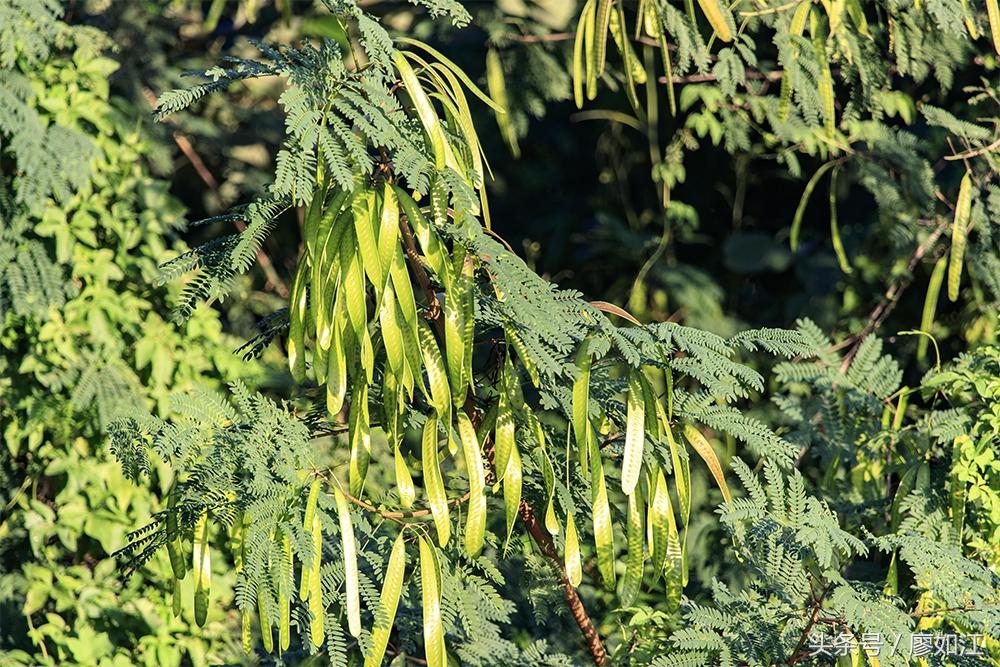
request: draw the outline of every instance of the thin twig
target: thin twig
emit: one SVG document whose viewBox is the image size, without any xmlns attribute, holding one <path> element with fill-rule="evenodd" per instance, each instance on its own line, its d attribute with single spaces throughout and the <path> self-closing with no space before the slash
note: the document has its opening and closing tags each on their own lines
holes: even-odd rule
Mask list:
<svg viewBox="0 0 1000 667">
<path fill-rule="evenodd" d="M 850 350 L 845 355 L 840 367 L 841 373 L 845 373 L 867 336 L 878 330 L 897 305 L 902 294 L 913 280 L 913 273 L 917 266 L 927 253 L 932 250 L 948 224 L 947 220 L 942 220 L 928 238 L 916 248 L 908 263 L 906 272 L 889 286 L 882 299 L 870 313 L 867 323 L 859 333 L 844 340 L 833 347 L 834 351 L 850 346 Z"/>
<path fill-rule="evenodd" d="M 703 83 L 719 81 L 717 75 L 705 73 L 707 74 L 695 74 L 683 76 L 673 76 L 672 82 L 678 84 Z M 779 81 L 783 78 L 784 72 L 780 70 L 765 72 L 754 70 L 747 70 L 744 77 L 749 80 L 760 80 L 772 82 Z M 660 83 L 667 83 L 666 76 L 662 76 L 657 78 Z"/>
<path fill-rule="evenodd" d="M 805 653 L 800 653 L 805 644 L 812 629 L 820 618 L 820 614 L 822 609 L 822 604 L 829 589 L 827 587 L 815 601 L 811 618 L 805 627 L 799 640 L 788 661 L 788 665 L 793 665 L 807 657 Z"/>
<path fill-rule="evenodd" d="M 428 508 L 424 508 L 406 511 L 390 511 L 382 510 L 363 500 L 354 497 L 347 493 L 344 493 L 345 498 L 352 503 L 368 511 L 387 519 L 395 520 L 411 519 L 432 516 L 432 510 Z M 467 492 L 460 497 L 454 499 L 448 503 L 449 508 L 454 508 L 468 501 L 472 492 Z"/>
</svg>

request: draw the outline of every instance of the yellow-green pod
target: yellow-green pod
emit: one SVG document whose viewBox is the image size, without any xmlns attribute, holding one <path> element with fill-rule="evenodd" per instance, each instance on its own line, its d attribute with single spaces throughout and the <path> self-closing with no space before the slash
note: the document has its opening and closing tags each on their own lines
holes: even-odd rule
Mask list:
<svg viewBox="0 0 1000 667">
<path fill-rule="evenodd" d="M 596 76 L 603 74 L 606 62 L 607 38 L 610 26 L 611 17 L 614 6 L 614 0 L 597 0 L 595 20 L 592 37 L 593 41 L 592 50 L 594 62 L 594 69 Z"/>
<path fill-rule="evenodd" d="M 430 388 L 429 402 L 435 409 L 439 418 L 450 422 L 451 397 L 445 364 L 436 340 L 432 331 L 425 321 L 421 320 L 418 327 L 418 340 L 424 367 L 426 369 Z"/>
<path fill-rule="evenodd" d="M 268 653 L 272 653 L 274 650 L 272 623 L 269 611 L 269 599 L 265 597 L 264 585 L 259 585 L 257 591 L 257 605 L 261 631 L 263 648 Z"/>
<path fill-rule="evenodd" d="M 388 280 L 394 254 L 399 245 L 400 230 L 399 225 L 399 207 L 398 198 L 391 186 L 387 182 L 383 188 L 381 197 L 382 201 L 379 223 L 378 237 L 377 241 L 380 264 L 383 271 L 383 281 Z"/>
<path fill-rule="evenodd" d="M 252 608 L 249 607 L 241 611 L 241 642 L 244 653 L 248 655 L 252 653 L 253 648 L 252 635 Z"/>
<path fill-rule="evenodd" d="M 584 50 L 586 66 L 586 95 L 588 100 L 593 100 L 597 94 L 597 83 L 599 74 L 598 65 L 598 51 L 595 37 L 597 30 L 597 15 L 596 4 L 598 0 L 588 0 L 584 7 L 580 20 L 584 34 Z"/>
<path fill-rule="evenodd" d="M 338 487 L 334 487 L 335 497 L 342 541 L 342 552 L 344 561 L 346 610 L 347 614 L 349 631 L 352 636 L 359 637 L 361 632 L 359 582 L 356 540 L 346 498 Z"/>
<path fill-rule="evenodd" d="M 698 0 L 698 3 L 713 29 L 720 40 L 727 43 L 733 41 L 733 19 L 728 7 L 723 4 L 722 0 Z"/>
<path fill-rule="evenodd" d="M 685 424 L 683 432 L 686 440 L 705 462 L 721 491 L 727 504 L 732 500 L 721 465 L 713 449 L 710 444 L 697 428 L 690 424 Z"/>
<path fill-rule="evenodd" d="M 346 241 L 342 246 L 341 264 L 343 273 L 343 283 L 340 291 L 344 294 L 348 316 L 348 320 L 356 336 L 360 337 L 362 332 L 367 326 L 367 308 L 363 266 L 356 246 Z M 349 238 L 356 242 L 357 236 L 351 231 L 346 231 L 345 238 Z"/>
<path fill-rule="evenodd" d="M 565 550 L 565 566 L 570 583 L 575 587 L 579 586 L 582 580 L 582 567 L 579 540 L 574 518 L 573 511 L 567 512 L 566 525 Z"/>
<path fill-rule="evenodd" d="M 584 86 L 586 78 L 584 70 L 585 65 L 584 60 L 585 31 L 584 26 L 588 10 L 593 7 L 593 0 L 589 0 L 585 4 L 578 23 L 574 41 L 573 57 L 572 64 L 572 73 L 574 101 L 578 109 L 582 109 L 584 102 Z"/>
<path fill-rule="evenodd" d="M 639 494 L 628 495 L 628 509 L 626 530 L 627 546 L 626 569 L 623 579 L 620 599 L 622 606 L 628 607 L 633 604 L 638 594 L 642 579 L 645 555 L 643 542 L 644 534 L 643 505 L 638 498 Z"/>
<path fill-rule="evenodd" d="M 572 396 L 572 421 L 574 438 L 577 446 L 580 465 L 582 474 L 586 474 L 589 470 L 588 462 L 589 407 L 589 387 L 592 359 L 590 352 L 590 339 L 583 339 L 578 348 L 576 358 L 577 376 L 574 381 Z"/>
<path fill-rule="evenodd" d="M 615 581 L 614 544 L 613 529 L 604 474 L 599 450 L 594 436 L 587 436 L 592 448 L 590 453 L 592 494 L 593 522 L 596 549 L 598 560 L 598 567 L 605 585 L 613 588 Z"/>
<path fill-rule="evenodd" d="M 503 478 L 503 489 L 507 536 L 505 542 L 509 542 L 517 516 L 522 494 L 522 468 L 520 456 L 516 442 L 511 449 L 510 454 Z"/>
<path fill-rule="evenodd" d="M 397 305 L 402 314 L 402 320 L 411 330 L 415 337 L 418 316 L 413 291 L 413 287 L 405 263 L 402 247 L 397 245 L 393 253 L 390 265 L 390 274 L 392 283 L 397 300 Z"/>
<path fill-rule="evenodd" d="M 172 491 L 168 497 L 166 509 L 165 525 L 167 541 L 166 545 L 171 566 L 175 580 L 180 581 L 186 576 L 186 562 L 183 556 L 183 548 L 179 536 L 176 507 L 176 494 Z"/>
<path fill-rule="evenodd" d="M 342 299 L 338 296 L 334 310 L 333 321 L 331 327 L 333 331 L 333 340 L 327 356 L 328 365 L 326 376 L 326 400 L 327 410 L 331 417 L 336 417 L 342 409 L 347 389 L 347 360 L 345 346 L 344 330 L 347 325 L 348 315 L 346 308 L 346 299 Z"/>
<path fill-rule="evenodd" d="M 421 536 L 419 540 L 422 596 L 423 630 L 426 664 L 430 667 L 447 667 L 447 658 L 441 610 L 441 575 L 434 547 L 428 540 Z"/>
<path fill-rule="evenodd" d="M 818 86 L 818 90 L 822 108 L 825 128 L 828 136 L 833 136 L 836 130 L 836 120 L 834 91 L 832 73 L 827 53 L 827 35 L 816 14 L 812 14 L 812 41 L 814 53 L 820 68 Z"/>
<path fill-rule="evenodd" d="M 967 230 L 970 217 L 973 192 L 973 185 L 970 173 L 966 172 L 962 179 L 955 210 L 950 251 L 947 285 L 948 299 L 953 302 L 958 300 L 961 277 L 967 239 Z"/>
<path fill-rule="evenodd" d="M 781 79 L 781 90 L 778 105 L 778 117 L 786 121 L 792 104 L 792 78 L 787 66 Z M 806 21 L 809 17 L 809 12 L 812 7 L 812 2 L 802 2 L 795 10 L 788 28 L 788 35 L 796 37 L 801 37 L 806 28 Z M 799 56 L 799 47 L 793 44 L 791 48 L 791 60 L 797 60 Z"/>
<path fill-rule="evenodd" d="M 353 201 L 352 206 L 354 225 L 357 241 L 357 249 L 366 275 L 378 294 L 381 290 L 383 285 L 383 274 L 375 231 L 375 224 L 374 220 L 376 204 L 374 192 L 368 192 L 362 197 L 358 197 Z"/>
<path fill-rule="evenodd" d="M 351 494 L 359 498 L 362 494 L 367 473 L 371 450 L 370 421 L 368 399 L 368 387 L 363 375 L 359 375 L 352 392 L 349 423 L 350 446 L 349 485 Z"/>
<path fill-rule="evenodd" d="M 636 371 L 630 371 L 628 376 L 627 405 L 627 416 L 625 444 L 622 468 L 622 490 L 627 495 L 633 495 L 641 471 L 645 434 L 645 407 L 642 388 Z"/>
<path fill-rule="evenodd" d="M 450 537 L 450 520 L 447 499 L 440 469 L 438 445 L 438 421 L 433 417 L 428 417 L 424 425 L 422 437 L 422 464 L 425 490 L 437 532 L 439 543 L 442 547 L 446 545 Z"/>
<path fill-rule="evenodd" d="M 291 294 L 289 314 L 288 358 L 291 373 L 297 384 L 305 381 L 305 323 L 307 304 L 308 265 L 303 257 L 299 263 Z"/>
<path fill-rule="evenodd" d="M 365 657 L 364 667 L 381 667 L 394 621 L 402 588 L 405 572 L 406 559 L 404 535 L 401 531 L 395 541 L 389 558 L 382 590 L 380 596 L 380 608 L 383 613 L 376 616 L 375 622 L 372 631 L 372 649 Z"/>
<path fill-rule="evenodd" d="M 287 651 L 290 645 L 290 611 L 291 581 L 293 569 L 293 555 L 289 538 L 286 534 L 282 534 L 282 561 L 279 568 L 278 607 L 279 646 L 281 651 Z"/>
<path fill-rule="evenodd" d="M 182 610 L 182 603 L 180 581 L 175 579 L 174 582 L 174 587 L 172 595 L 172 611 L 175 617 L 180 617 Z"/>
<path fill-rule="evenodd" d="M 321 575 L 322 557 L 322 530 L 319 516 L 314 514 L 312 518 L 311 534 L 312 538 L 313 561 L 309 569 L 307 601 L 311 617 L 310 622 L 310 635 L 313 645 L 318 648 L 322 645 L 324 637 L 324 623 L 325 609 L 322 597 Z"/>
<path fill-rule="evenodd" d="M 457 163 L 432 104 L 419 82 L 417 75 L 407 60 L 403 52 L 393 51 L 392 58 L 403 82 L 405 89 L 412 101 L 423 126 L 430 140 L 435 158 L 435 166 L 439 171 L 447 166 L 457 167 Z"/>
<path fill-rule="evenodd" d="M 513 412 L 510 406 L 510 400 L 505 390 L 501 387 L 501 392 L 499 397 L 496 416 L 494 445 L 494 465 L 498 477 L 498 481 L 503 479 L 511 454 L 515 446 L 515 425 Z"/>
<path fill-rule="evenodd" d="M 306 531 L 312 531 L 313 527 L 321 482 L 321 479 L 317 477 L 311 483 L 304 511 L 303 529 Z M 307 600 L 310 591 L 308 570 L 303 568 L 300 581 L 299 596 L 303 601 Z M 319 557 L 319 552 L 315 552 L 313 558 Z"/>
<path fill-rule="evenodd" d="M 411 474 L 397 443 L 394 447 L 394 463 L 396 483 L 400 498 L 400 501 L 404 508 L 410 508 L 415 500 L 415 489 Z"/>
<path fill-rule="evenodd" d="M 486 519 L 485 477 L 483 461 L 476 433 L 469 417 L 463 411 L 457 411 L 458 431 L 468 472 L 470 497 L 468 503 L 464 544 L 466 552 L 470 557 L 477 557 L 483 548 Z"/>
<path fill-rule="evenodd" d="M 997 54 L 1000 54 L 1000 3 L 996 0 L 986 0 L 987 13 L 993 42 Z"/>
<path fill-rule="evenodd" d="M 515 130 L 511 121 L 505 76 L 499 54 L 496 49 L 491 48 L 487 50 L 486 63 L 486 72 L 489 93 L 503 111 L 495 114 L 501 133 L 515 158 L 520 157 L 520 151 Z"/>
<path fill-rule="evenodd" d="M 948 261 L 943 255 L 936 263 L 932 272 L 925 297 L 920 328 L 923 332 L 930 334 L 934 321 L 938 300 Z M 918 361 L 922 361 L 925 357 L 930 339 L 926 336 L 920 336 L 917 345 L 917 351 L 916 356 Z"/>
<path fill-rule="evenodd" d="M 211 583 L 211 569 L 210 526 L 207 511 L 197 519 L 194 529 L 193 558 L 195 617 L 196 623 L 201 627 L 206 623 Z"/>
</svg>

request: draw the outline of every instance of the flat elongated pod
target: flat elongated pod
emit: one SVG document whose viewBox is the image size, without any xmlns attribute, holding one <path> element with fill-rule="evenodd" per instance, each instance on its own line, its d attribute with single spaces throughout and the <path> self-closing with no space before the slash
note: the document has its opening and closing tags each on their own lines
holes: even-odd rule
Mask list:
<svg viewBox="0 0 1000 667">
<path fill-rule="evenodd" d="M 516 441 L 510 453 L 503 480 L 503 489 L 507 535 L 506 540 L 509 542 L 517 516 L 522 494 L 522 467 L 520 455 Z"/>
<path fill-rule="evenodd" d="M 590 457 L 592 494 L 593 526 L 598 563 L 598 567 L 605 585 L 610 588 L 614 586 L 615 578 L 614 547 L 613 529 L 606 485 L 600 453 L 593 435 L 587 437 L 591 447 Z"/>
<path fill-rule="evenodd" d="M 589 449 L 588 441 L 589 427 L 589 388 L 592 359 L 590 352 L 589 339 L 585 339 L 578 347 L 576 358 L 577 376 L 574 380 L 572 398 L 572 420 L 573 432 L 578 451 L 579 460 L 582 474 L 586 474 L 589 470 L 587 461 Z"/>
<path fill-rule="evenodd" d="M 450 537 L 450 520 L 447 499 L 440 469 L 438 443 L 438 420 L 429 416 L 424 425 L 422 439 L 422 464 L 425 489 L 437 532 L 439 543 L 442 547 L 446 545 Z"/>
<path fill-rule="evenodd" d="M 996 0 L 986 0 L 988 19 L 991 31 L 992 40 L 996 51 L 1000 55 L 1000 3 Z"/>
<path fill-rule="evenodd" d="M 261 632 L 263 649 L 268 653 L 272 653 L 274 649 L 273 634 L 271 616 L 269 610 L 270 598 L 266 594 L 265 585 L 258 585 L 257 592 L 257 606 Z"/>
<path fill-rule="evenodd" d="M 361 632 L 359 578 L 357 558 L 357 549 L 354 531 L 346 498 L 339 488 L 335 486 L 334 492 L 340 527 L 345 574 L 345 585 L 346 613 L 348 621 L 348 629 L 352 636 L 359 637 Z"/>
<path fill-rule="evenodd" d="M 279 647 L 281 651 L 287 651 L 290 645 L 291 631 L 290 615 L 291 585 L 292 574 L 294 569 L 293 556 L 290 540 L 287 534 L 281 534 L 282 559 L 279 565 L 278 598 L 278 613 Z"/>
<path fill-rule="evenodd" d="M 626 403 L 627 413 L 625 444 L 622 468 L 622 490 L 627 495 L 632 495 L 641 471 L 645 432 L 645 413 L 642 387 L 636 371 L 629 371 L 628 386 Z"/>
<path fill-rule="evenodd" d="M 510 400 L 506 392 L 502 391 L 499 398 L 496 417 L 495 436 L 494 463 L 498 480 L 502 479 L 506 472 L 508 462 L 515 445 L 515 425 L 513 412 L 510 405 Z"/>
<path fill-rule="evenodd" d="M 357 248 L 363 267 L 366 276 L 375 289 L 376 294 L 380 293 L 383 286 L 383 271 L 376 234 L 376 219 L 377 209 L 375 193 L 369 191 L 365 196 L 356 197 L 352 203 L 352 207 L 354 226 L 357 242 Z"/>
<path fill-rule="evenodd" d="M 400 219 L 400 213 L 398 199 L 394 189 L 386 182 L 381 195 L 381 206 L 377 239 L 377 244 L 380 266 L 383 272 L 383 282 L 389 279 L 394 254 L 399 245 L 400 233 L 399 223 Z"/>
<path fill-rule="evenodd" d="M 811 35 L 814 54 L 819 64 L 819 70 L 818 91 L 822 109 L 825 129 L 828 136 L 834 136 L 836 129 L 836 116 L 834 91 L 832 74 L 827 51 L 828 33 L 823 27 L 816 13 L 813 13 Z"/>
<path fill-rule="evenodd" d="M 506 80 L 499 54 L 496 49 L 488 49 L 486 59 L 487 86 L 490 94 L 495 101 L 500 110 L 496 115 L 497 122 L 503 137 L 515 158 L 520 157 L 520 151 L 515 130 L 511 118 L 508 100 Z"/>
<path fill-rule="evenodd" d="M 715 453 L 710 444 L 697 428 L 690 424 L 685 424 L 684 429 L 684 434 L 685 438 L 691 446 L 705 462 L 721 491 L 726 502 L 731 503 L 732 499 L 724 475 L 721 465 Z"/>
<path fill-rule="evenodd" d="M 407 464 L 400 449 L 398 443 L 394 447 L 394 466 L 396 482 L 401 504 L 406 508 L 411 507 L 415 499 L 415 487 Z"/>
<path fill-rule="evenodd" d="M 322 529 L 319 517 L 314 514 L 312 518 L 311 537 L 312 537 L 313 561 L 308 571 L 308 606 L 310 613 L 310 637 L 313 644 L 317 648 L 322 646 L 324 637 L 324 627 L 325 607 L 322 597 L 321 572 L 322 560 Z"/>
<path fill-rule="evenodd" d="M 929 334 L 934 322 L 937 305 L 948 261 L 943 255 L 935 264 L 930 278 L 925 296 L 920 327 L 921 331 Z M 917 358 L 920 362 L 925 358 L 929 342 L 929 337 L 920 335 L 917 345 Z"/>
<path fill-rule="evenodd" d="M 380 609 L 382 613 L 376 615 L 374 626 L 372 630 L 372 648 L 365 658 L 364 667 L 381 667 L 394 621 L 402 588 L 405 572 L 406 559 L 404 535 L 401 531 L 394 543 L 389 558 L 380 598 Z"/>
<path fill-rule="evenodd" d="M 299 265 L 293 285 L 290 299 L 289 314 L 288 356 L 290 370 L 296 382 L 301 383 L 305 380 L 305 322 L 308 299 L 307 286 L 309 272 L 307 262 L 302 258 Z"/>
<path fill-rule="evenodd" d="M 953 302 L 958 300 L 961 277 L 967 239 L 967 233 L 973 194 L 973 185 L 971 176 L 967 171 L 961 183 L 954 216 L 949 262 L 947 285 L 949 300 Z"/>
<path fill-rule="evenodd" d="M 418 341 L 422 359 L 430 387 L 430 394 L 428 401 L 437 413 L 438 418 L 450 423 L 451 396 L 445 363 L 436 339 L 428 324 L 421 318 L 418 328 Z"/>
<path fill-rule="evenodd" d="M 566 524 L 565 549 L 565 566 L 570 583 L 575 587 L 579 586 L 582 580 L 582 568 L 580 547 L 578 533 L 576 528 L 574 516 L 572 511 L 567 513 Z"/>
<path fill-rule="evenodd" d="M 327 354 L 326 393 L 326 400 L 327 410 L 330 415 L 336 417 L 342 410 L 348 384 L 347 371 L 347 362 L 345 329 L 348 325 L 348 316 L 346 300 L 338 297 L 334 309 L 331 327 L 333 331 L 331 346 Z"/>
<path fill-rule="evenodd" d="M 643 504 L 638 494 L 634 493 L 628 497 L 628 508 L 626 530 L 627 553 L 626 560 L 626 569 L 623 579 L 620 600 L 623 606 L 630 606 L 635 600 L 638 594 L 642 579 L 645 558 L 644 543 L 644 535 Z"/>
<path fill-rule="evenodd" d="M 450 162 L 454 162 L 454 158 L 437 115 L 429 98 L 421 86 L 416 73 L 402 52 L 394 51 L 392 56 L 393 62 L 397 69 L 431 143 L 435 159 L 435 167 L 440 170 L 448 166 Z"/>
<path fill-rule="evenodd" d="M 669 526 L 673 518 L 669 492 L 664 474 L 662 469 L 657 469 L 650 500 L 647 519 L 649 526 L 651 559 L 653 568 L 654 577 L 659 577 L 666 565 L 668 544 L 670 531 Z"/>
<path fill-rule="evenodd" d="M 464 376 L 465 368 L 465 353 L 466 349 L 465 338 L 467 332 L 465 319 L 466 315 L 465 301 L 472 286 L 471 275 L 462 271 L 466 254 L 464 248 L 459 244 L 455 244 L 455 260 L 459 268 L 452 283 L 452 288 L 445 296 L 443 313 L 444 319 L 445 356 L 451 392 L 452 403 L 457 406 L 463 403 L 466 395 L 468 383 Z"/>
<path fill-rule="evenodd" d="M 722 0 L 698 0 L 699 5 L 713 29 L 713 30 L 720 40 L 727 43 L 733 40 L 732 16 L 727 6 L 723 4 Z"/>
<path fill-rule="evenodd" d="M 459 411 L 457 415 L 457 425 L 469 478 L 469 496 L 464 542 L 466 553 L 471 557 L 477 556 L 482 550 L 484 539 L 486 519 L 486 505 L 484 464 L 475 431 L 470 419 L 464 412 Z"/>
<path fill-rule="evenodd" d="M 421 535 L 419 543 L 422 596 L 423 630 L 426 664 L 430 667 L 447 667 L 447 658 L 441 610 L 441 582 L 439 565 L 433 545 Z"/>
<path fill-rule="evenodd" d="M 321 479 L 317 477 L 311 482 L 304 511 L 303 530 L 310 534 L 313 529 L 313 526 L 321 483 Z M 310 592 L 309 570 L 303 566 L 300 583 L 299 595 L 302 600 L 307 600 Z M 318 551 L 314 550 L 313 559 L 318 559 L 322 554 Z"/>
<path fill-rule="evenodd" d="M 167 542 L 166 543 L 169 559 L 175 580 L 179 581 L 186 576 L 186 562 L 183 556 L 183 548 L 180 541 L 176 507 L 176 495 L 172 491 L 168 497 L 166 509 L 165 525 Z"/>
<path fill-rule="evenodd" d="M 203 513 L 196 521 L 194 528 L 193 558 L 194 594 L 194 601 L 195 621 L 201 628 L 206 622 L 210 596 L 211 576 L 210 526 L 207 513 Z"/>
<path fill-rule="evenodd" d="M 352 392 L 349 420 L 350 459 L 349 472 L 349 486 L 351 494 L 357 497 L 362 495 L 370 458 L 371 446 L 369 403 L 368 398 L 368 386 L 363 375 L 360 375 L 355 383 Z"/>
</svg>

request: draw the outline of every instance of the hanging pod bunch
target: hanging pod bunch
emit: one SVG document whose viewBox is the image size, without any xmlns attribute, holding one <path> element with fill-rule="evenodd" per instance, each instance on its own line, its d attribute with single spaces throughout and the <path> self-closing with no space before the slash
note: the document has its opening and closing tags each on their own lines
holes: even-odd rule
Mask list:
<svg viewBox="0 0 1000 667">
<path fill-rule="evenodd" d="M 298 376 L 305 374 L 307 341 L 311 340 L 312 368 L 318 382 L 325 383 L 327 412 L 337 416 L 347 403 L 351 452 L 349 485 L 352 496 L 362 495 L 371 449 L 369 396 L 377 365 L 382 371 L 383 423 L 396 457 L 397 484 L 402 502 L 409 505 L 414 499 L 413 485 L 398 446 L 402 439 L 401 418 L 408 404 L 420 391 L 444 424 L 451 424 L 453 406 L 463 402 L 472 383 L 472 346 L 474 331 L 474 285 L 479 259 L 457 243 L 451 252 L 437 231 L 438 222 L 431 222 L 406 190 L 387 182 L 369 187 L 358 186 L 352 193 L 328 192 L 319 187 L 306 214 L 305 248 L 292 290 L 288 347 L 291 371 Z M 445 287 L 443 336 L 439 339 L 419 312 L 405 252 L 403 234 L 412 235 L 417 260 Z M 431 209 L 448 210 L 447 193 L 431 195 Z M 426 304 L 430 310 L 439 304 Z"/>
</svg>

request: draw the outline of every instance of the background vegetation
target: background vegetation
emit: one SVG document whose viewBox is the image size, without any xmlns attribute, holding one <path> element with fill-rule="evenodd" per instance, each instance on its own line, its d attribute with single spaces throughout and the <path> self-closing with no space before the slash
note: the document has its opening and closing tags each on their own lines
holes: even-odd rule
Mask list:
<svg viewBox="0 0 1000 667">
<path fill-rule="evenodd" d="M 427 553 L 440 560 L 441 635 L 451 664 L 809 664 L 808 634 L 924 634 L 976 637 L 987 656 L 923 656 L 925 664 L 994 664 L 1000 657 L 1000 353 L 997 342 L 1000 265 L 999 15 L 994 0 L 743 2 L 428 2 L 170 1 L 0 0 L 0 426 L 4 441 L 0 479 L 0 664 L 120 665 L 360 663 L 373 650 L 398 522 L 408 523 L 406 574 L 385 661 L 441 664 L 427 633 Z M 491 421 L 509 401 L 524 470 L 512 514 L 509 485 L 489 494 L 483 552 L 469 555 L 465 508 L 455 504 L 448 547 L 432 547 L 442 528 L 430 515 L 409 517 L 396 457 L 417 481 L 417 510 L 429 506 L 421 432 L 438 406 L 412 397 L 394 430 L 386 414 L 389 345 L 373 326 L 378 369 L 371 382 L 371 460 L 359 478 L 355 370 L 342 415 L 330 414 L 312 335 L 305 335 L 309 372 L 288 363 L 288 307 L 308 245 L 310 217 L 363 172 L 382 203 L 387 155 L 396 181 L 418 192 L 455 272 L 439 261 L 412 219 L 433 289 L 451 296 L 466 248 L 477 258 L 476 317 L 472 416 L 485 443 L 487 484 L 505 474 L 492 460 Z M 381 30 L 436 47 L 491 98 L 487 105 L 462 83 L 469 109 L 447 115 L 450 88 L 433 100 L 473 187 L 448 182 L 452 227 L 440 224 L 429 187 L 442 171 Z M 377 69 L 364 90 L 372 107 L 355 107 L 344 138 L 342 182 L 307 128 L 341 90 L 329 83 Z M 317 643 L 316 610 L 297 596 L 301 573 L 314 566 L 306 499 L 314 477 L 329 481 L 319 498 L 325 641 Z M 335 478 L 344 481 L 360 552 L 361 631 L 354 629 Z M 207 620 L 198 618 L 195 573 L 180 578 L 161 542 L 175 540 L 183 559 L 213 549 Z M 594 340 L 589 436 L 580 437 L 573 391 L 582 339 Z M 472 469 L 456 441 L 440 484 L 451 499 L 471 493 Z M 639 402 L 646 445 L 636 492 L 626 495 L 625 464 Z M 472 142 L 482 145 L 492 234 L 482 233 Z M 598 478 L 606 483 L 614 551 L 600 554 Z M 854 648 L 843 664 L 910 664 Z M 289 616 L 288 645 L 255 611 Z M 214 77 L 234 81 L 222 90 L 179 93 Z M 443 56 L 399 41 L 397 47 L 441 65 Z M 431 313 L 432 298 L 414 282 L 416 304 Z M 492 286 L 516 287 L 506 311 Z M 392 103 L 401 116 L 366 129 Z M 219 241 L 243 228 L 236 255 Z M 550 294 L 532 272 L 568 291 Z M 594 50 L 607 46 L 603 71 Z"/>
</svg>

